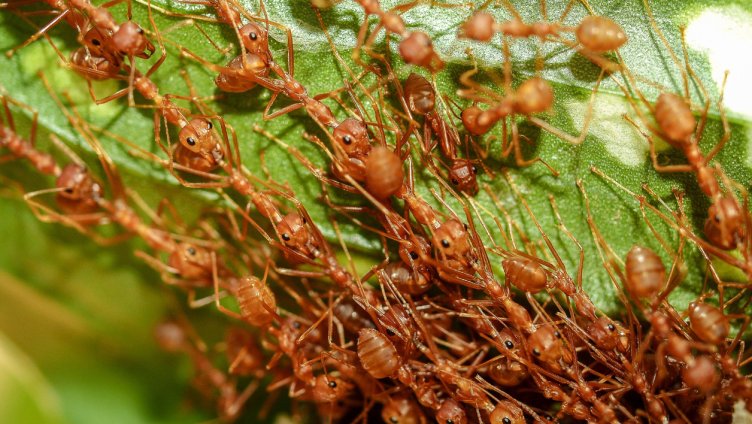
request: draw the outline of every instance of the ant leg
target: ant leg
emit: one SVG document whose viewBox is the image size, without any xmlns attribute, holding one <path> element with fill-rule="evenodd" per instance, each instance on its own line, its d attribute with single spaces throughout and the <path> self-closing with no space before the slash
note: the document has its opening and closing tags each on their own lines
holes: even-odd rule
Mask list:
<svg viewBox="0 0 752 424">
<path fill-rule="evenodd" d="M 590 98 L 585 116 L 584 122 L 581 130 L 579 136 L 575 137 L 566 133 L 559 129 L 536 117 L 532 116 L 528 119 L 543 129 L 560 138 L 574 145 L 578 145 L 582 143 L 588 134 L 588 129 L 593 117 L 593 114 L 596 97 L 600 85 L 605 72 L 606 71 L 602 70 L 599 76 Z"/>
<path fill-rule="evenodd" d="M 214 301 L 216 306 L 219 311 L 233 318 L 243 321 L 245 321 L 242 315 L 235 312 L 224 307 L 220 302 L 219 282 L 219 278 L 217 268 L 216 257 L 216 253 L 212 251 L 211 255 L 212 261 L 212 274 L 214 293 Z"/>
<path fill-rule="evenodd" d="M 688 172 L 693 172 L 692 166 L 688 164 L 682 165 L 659 165 L 658 160 L 657 153 L 655 149 L 655 142 L 651 136 L 643 131 L 631 117 L 624 115 L 624 119 L 633 126 L 635 130 L 639 132 L 649 145 L 650 154 L 654 169 L 659 172 L 665 173 Z"/>
<path fill-rule="evenodd" d="M 295 103 L 291 105 L 285 107 L 270 114 L 269 112 L 273 104 L 276 100 L 279 93 L 275 91 L 272 95 L 264 111 L 263 118 L 265 121 L 269 121 L 281 116 L 299 109 L 303 107 L 303 103 Z"/>
<path fill-rule="evenodd" d="M 526 167 L 538 162 L 542 164 L 547 167 L 554 177 L 559 177 L 559 172 L 541 158 L 537 157 L 532 159 L 524 159 L 520 144 L 518 131 L 517 124 L 513 122 L 512 125 L 512 142 L 511 147 L 515 148 L 514 149 L 515 157 L 515 162 L 517 166 L 522 167 Z"/>
<path fill-rule="evenodd" d="M 43 36 L 47 37 L 48 31 L 58 24 L 58 23 L 65 18 L 68 13 L 72 13 L 70 9 L 66 9 L 42 27 L 37 30 L 37 32 L 30 37 L 21 44 L 7 51 L 5 54 L 7 58 L 11 58 L 16 52 L 27 46 Z"/>
<path fill-rule="evenodd" d="M 707 165 L 718 153 L 724 146 L 731 136 L 731 130 L 726 116 L 725 109 L 722 104 L 729 72 L 725 71 L 724 77 L 718 102 L 718 106 L 723 127 L 723 135 L 721 139 L 708 154 L 705 158 L 705 164 Z"/>
</svg>

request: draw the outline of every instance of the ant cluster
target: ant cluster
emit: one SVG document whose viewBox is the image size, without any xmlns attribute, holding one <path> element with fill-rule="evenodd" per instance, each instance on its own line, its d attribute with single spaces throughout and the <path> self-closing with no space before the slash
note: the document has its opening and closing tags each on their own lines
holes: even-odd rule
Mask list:
<svg viewBox="0 0 752 424">
<path fill-rule="evenodd" d="M 618 53 L 628 38 L 620 25 L 583 4 L 588 14 L 573 26 L 566 23 L 576 2 L 569 2 L 557 20 L 548 20 L 544 1 L 541 22 L 525 22 L 510 3 L 503 2 L 512 18 L 500 21 L 490 5 L 447 5 L 467 15 L 456 36 L 499 47 L 504 58 L 501 87 L 481 82 L 477 65 L 460 72 L 456 97 L 439 92 L 435 78 L 447 66 L 426 32 L 409 29 L 402 17 L 420 2 L 383 9 L 377 0 L 357 0 L 365 15 L 350 62 L 341 57 L 318 8 L 313 9 L 344 77 L 342 87 L 313 97 L 295 75 L 292 31 L 270 18 L 262 2 L 258 17 L 233 0 L 183 1 L 205 6 L 216 24 L 232 32 L 239 54 L 224 64 L 216 64 L 164 37 L 153 17 L 157 13 L 176 17 L 206 36 L 196 22 L 207 17 L 166 10 L 147 2 L 148 30 L 130 19 L 118 22 L 107 4 L 98 7 L 87 0 L 50 0 L 45 2 L 54 18 L 18 48 L 42 37 L 63 20 L 76 32 L 81 45 L 68 55 L 52 44 L 68 68 L 84 77 L 97 104 L 128 96 L 129 105 L 154 110 L 154 138 L 159 154 L 86 121 L 67 93 L 58 94 L 42 73 L 41 79 L 75 131 L 96 154 L 104 179 L 53 135 L 52 140 L 65 154 L 65 161 L 35 145 L 36 111 L 4 93 L 0 146 L 15 158 L 28 161 L 37 172 L 55 178 L 54 187 L 25 193 L 24 199 L 40 219 L 70 226 L 104 244 L 137 236 L 149 249 L 136 254 L 161 273 L 163 281 L 186 293 L 189 308 L 214 307 L 233 321 L 223 340 L 209 345 L 183 312 L 156 327 L 156 339 L 165 350 L 186 354 L 195 366 L 197 390 L 215 403 L 220 419 L 232 422 L 244 414 L 267 414 L 246 407 L 261 387 L 270 394 L 284 389 L 300 411 L 313 404 L 322 420 L 418 423 L 433 419 L 446 424 L 580 421 L 597 422 L 729 422 L 736 407 L 752 411 L 752 382 L 745 372 L 751 362 L 742 337 L 749 323 L 749 284 L 724 282 L 714 268 L 720 260 L 752 277 L 752 237 L 746 191 L 712 161 L 731 135 L 720 97 L 717 103 L 725 134 L 706 155 L 699 146 L 712 101 L 703 88 L 704 107 L 694 108 L 688 87 L 703 85 L 688 65 L 683 65 L 657 25 L 652 26 L 683 74 L 684 93 L 663 89 L 655 102 L 644 91 L 657 85 L 631 70 Z M 570 144 L 582 144 L 593 116 L 593 101 L 604 77 L 621 89 L 633 112 L 624 117 L 646 138 L 656 172 L 691 172 L 710 204 L 702 233 L 695 231 L 684 210 L 684 194 L 676 189 L 674 209 L 645 185 L 648 196 L 631 192 L 593 164 L 592 175 L 632 198 L 642 210 L 647 226 L 674 261 L 668 267 L 654 250 L 636 245 L 622 258 L 611 247 L 592 216 L 588 192 L 582 180 L 577 181 L 592 237 L 622 308 L 621 317 L 607 316 L 596 307 L 583 287 L 585 250 L 565 224 L 553 195 L 548 199 L 562 237 L 578 248 L 580 260 L 571 273 L 509 171 L 494 171 L 480 140 L 500 139 L 503 159 L 513 155 L 517 168 L 541 163 L 556 177 L 560 172 L 541 158 L 523 158 L 521 122 L 533 125 Z M 315 130 L 300 135 L 329 158 L 328 170 L 259 124 L 253 126 L 255 135 L 285 150 L 320 181 L 326 207 L 382 241 L 384 261 L 360 274 L 334 220 L 334 237 L 327 238 L 292 188 L 245 168 L 236 130 L 191 88 L 190 95 L 163 94 L 152 78 L 168 56 L 167 46 L 211 72 L 220 93 L 269 92 L 262 120 L 270 121 L 301 108 Z M 514 87 L 510 44 L 520 39 L 572 50 L 601 69 L 580 135 L 574 137 L 542 118 L 554 105 L 554 89 L 541 75 L 546 61 L 536 60 L 536 74 Z M 125 184 L 102 141 L 126 146 L 134 158 L 165 168 L 185 188 L 218 193 L 221 204 L 201 212 L 196 224 L 188 226 L 168 200 L 153 208 Z M 687 275 L 682 253 L 688 241 L 705 256 L 709 275 L 719 291 L 707 290 L 684 310 L 677 310 L 665 300 Z M 478 178 L 479 171 L 505 180 L 538 232 L 529 235 L 508 215 L 508 203 Z M 688 165 L 660 165 L 655 146 L 659 138 L 682 152 Z M 442 191 L 432 199 L 415 189 L 416 166 L 431 174 Z M 30 137 L 17 133 L 12 110 L 32 112 L 34 119 Z M 103 98 L 95 98 L 92 81 L 118 80 L 127 86 Z M 655 230 L 648 217 L 660 219 L 680 240 L 677 250 Z M 286 65 L 277 62 L 270 46 L 275 31 L 286 41 Z M 20 16 L 43 14 L 22 2 L 3 5 Z M 489 196 L 496 211 L 475 199 L 481 191 Z M 402 79 L 394 69 L 409 65 L 412 72 Z M 289 103 L 278 110 L 271 109 L 280 97 Z M 339 7 L 316 0 L 313 5 Z"/>
</svg>

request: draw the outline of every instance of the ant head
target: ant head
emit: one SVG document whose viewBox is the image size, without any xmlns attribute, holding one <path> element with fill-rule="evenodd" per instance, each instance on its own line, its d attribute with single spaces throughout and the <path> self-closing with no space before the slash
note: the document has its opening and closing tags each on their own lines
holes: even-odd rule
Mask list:
<svg viewBox="0 0 752 424">
<path fill-rule="evenodd" d="M 561 334 L 557 328 L 549 323 L 541 326 L 533 333 L 528 337 L 527 344 L 529 354 L 542 363 L 549 365 L 557 365 L 560 360 L 567 362 L 568 355 L 563 342 Z"/>
<path fill-rule="evenodd" d="M 621 335 L 618 326 L 609 318 L 605 316 L 599 318 L 588 325 L 587 330 L 588 333 L 597 347 L 606 350 L 612 350 L 618 346 Z"/>
<path fill-rule="evenodd" d="M 88 181 L 92 178 L 88 171 L 84 166 L 74 163 L 70 163 L 64 167 L 56 182 L 56 187 L 62 189 L 59 196 L 74 200 L 81 200 L 85 196 L 83 192 Z"/>
<path fill-rule="evenodd" d="M 173 251 L 169 258 L 169 266 L 177 270 L 181 277 L 188 279 L 200 279 L 207 278 L 211 275 L 212 269 L 212 265 L 211 254 L 209 250 L 191 243 L 183 242 L 178 244 L 177 248 Z"/>
<path fill-rule="evenodd" d="M 429 81 L 425 78 L 412 72 L 405 81 L 404 84 L 404 88 L 410 110 L 414 113 L 424 115 L 434 110 L 435 106 L 435 92 Z"/>
<path fill-rule="evenodd" d="M 247 23 L 239 29 L 241 40 L 245 48 L 249 53 L 257 55 L 261 57 L 266 57 L 269 55 L 268 38 L 268 33 L 266 29 L 255 23 Z"/>
<path fill-rule="evenodd" d="M 523 412 L 518 406 L 511 402 L 502 400 L 496 406 L 489 416 L 490 424 L 517 424 L 526 423 Z"/>
<path fill-rule="evenodd" d="M 538 77 L 534 77 L 523 82 L 517 89 L 515 97 L 515 107 L 518 113 L 528 115 L 543 112 L 547 110 L 552 106 L 554 99 L 554 94 L 551 85 L 546 81 Z"/>
<path fill-rule="evenodd" d="M 60 190 L 58 193 L 58 200 L 69 204 L 72 202 L 77 203 L 87 202 L 88 203 L 93 203 L 99 198 L 103 196 L 102 186 L 96 181 L 85 166 L 74 163 L 70 163 L 63 168 L 61 173 L 56 182 L 56 188 Z M 71 206 L 82 206 L 70 204 Z"/>
<path fill-rule="evenodd" d="M 461 191 L 470 195 L 474 195 L 478 193 L 477 172 L 477 168 L 472 161 L 465 159 L 455 159 L 448 170 L 448 178 L 452 185 Z"/>
<path fill-rule="evenodd" d="M 467 228 L 463 223 L 456 219 L 450 219 L 444 223 L 434 232 L 433 239 L 433 245 L 440 250 L 443 255 L 448 258 L 464 258 L 471 250 L 470 240 Z"/>
<path fill-rule="evenodd" d="M 711 205 L 708 210 L 708 217 L 704 226 L 704 232 L 709 241 L 721 249 L 730 250 L 735 248 L 738 241 L 738 237 L 743 235 L 743 226 L 744 220 L 743 215 L 738 204 L 734 198 L 729 196 L 724 196 Z"/>
<path fill-rule="evenodd" d="M 383 333 L 394 343 L 396 348 L 404 347 L 411 342 L 412 338 L 416 331 L 415 326 L 408 313 L 403 306 L 397 304 L 389 306 L 389 309 L 382 313 L 379 318 L 379 322 L 383 328 Z"/>
<path fill-rule="evenodd" d="M 407 264 L 419 262 L 422 257 L 430 257 L 431 249 L 431 243 L 425 238 L 419 235 L 415 235 L 407 241 L 401 243 L 398 252 L 402 260 Z"/>
<path fill-rule="evenodd" d="M 466 413 L 460 404 L 455 400 L 451 398 L 442 401 L 440 408 L 437 410 L 436 417 L 437 423 L 442 424 L 467 424 L 468 421 Z"/>
<path fill-rule="evenodd" d="M 102 33 L 96 27 L 92 27 L 91 29 L 86 32 L 83 38 L 83 43 L 86 47 L 92 56 L 101 57 L 105 56 L 106 53 L 104 45 L 106 39 Z"/>
<path fill-rule="evenodd" d="M 411 396 L 401 395 L 396 395 L 391 397 L 384 403 L 381 414 L 384 423 L 393 424 L 415 424 L 427 421 L 420 406 Z"/>
<path fill-rule="evenodd" d="M 349 395 L 352 389 L 352 385 L 341 378 L 328 374 L 321 374 L 316 377 L 312 392 L 313 397 L 316 402 L 323 403 L 335 402 L 335 401 L 340 400 Z"/>
<path fill-rule="evenodd" d="M 464 24 L 461 29 L 459 36 L 463 38 L 467 38 L 478 41 L 487 42 L 491 40 L 495 32 L 495 22 L 494 18 L 490 13 L 483 11 L 477 11 Z"/>
<path fill-rule="evenodd" d="M 292 212 L 284 217 L 277 226 L 277 230 L 282 240 L 285 245 L 294 249 L 300 249 L 307 245 L 310 238 L 310 233 L 307 226 L 307 219 L 297 212 Z"/>
<path fill-rule="evenodd" d="M 132 21 L 127 21 L 121 25 L 118 29 L 112 36 L 111 40 L 116 50 L 126 56 L 131 56 L 148 57 L 151 53 L 145 56 L 144 51 L 148 49 L 153 51 L 153 47 L 146 37 L 143 29 Z"/>
<path fill-rule="evenodd" d="M 352 117 L 349 117 L 342 121 L 333 131 L 333 137 L 335 141 L 349 157 L 364 157 L 370 152 L 372 147 L 368 136 L 366 124 L 360 120 Z"/>
<path fill-rule="evenodd" d="M 213 124 L 210 120 L 203 118 L 194 118 L 180 130 L 179 135 L 180 143 L 189 150 L 195 153 L 207 154 L 213 150 L 218 144 L 212 133 Z"/>
<path fill-rule="evenodd" d="M 435 55 L 430 37 L 425 33 L 418 31 L 414 31 L 405 37 L 399 45 L 399 51 L 401 56 L 406 63 L 424 67 L 430 67 Z"/>
</svg>

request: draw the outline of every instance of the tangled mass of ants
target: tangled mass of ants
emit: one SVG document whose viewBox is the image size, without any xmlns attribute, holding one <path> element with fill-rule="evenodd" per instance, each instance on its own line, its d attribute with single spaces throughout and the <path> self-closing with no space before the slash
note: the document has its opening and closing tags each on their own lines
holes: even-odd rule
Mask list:
<svg viewBox="0 0 752 424">
<path fill-rule="evenodd" d="M 741 338 L 748 325 L 749 283 L 723 283 L 714 266 L 723 262 L 752 277 L 752 244 L 746 191 L 712 160 L 730 137 L 721 97 L 698 106 L 690 100 L 689 86 L 703 85 L 666 40 L 645 3 L 654 33 L 682 70 L 684 93 L 664 88 L 655 100 L 638 89 L 651 82 L 628 67 L 618 52 L 628 41 L 624 30 L 610 18 L 596 14 L 587 2 L 569 2 L 559 17 L 550 20 L 541 2 L 542 21 L 525 23 L 511 4 L 453 5 L 467 16 L 455 37 L 499 47 L 503 59 L 500 86 L 480 82 L 478 67 L 471 63 L 460 73 L 457 93 L 439 93 L 435 77 L 447 70 L 429 35 L 402 20 L 416 2 L 385 9 L 375 0 L 356 0 L 365 15 L 351 59 L 340 57 L 318 8 L 341 7 L 323 0 L 294 7 L 312 7 L 343 71 L 342 87 L 314 97 L 294 75 L 292 34 L 263 8 L 252 12 L 233 0 L 184 0 L 206 15 L 183 14 L 144 1 L 148 22 L 133 22 L 130 1 L 124 18 L 116 20 L 110 4 L 94 5 L 88 0 L 47 0 L 4 3 L 4 7 L 34 24 L 40 16 L 55 16 L 10 55 L 55 31 L 77 31 L 78 48 L 70 53 L 51 43 L 67 67 L 92 86 L 94 81 L 117 80 L 123 87 L 96 103 L 120 101 L 153 109 L 157 154 L 86 121 L 66 93 L 55 94 L 44 74 L 40 76 L 72 126 L 98 156 L 99 164 L 86 163 L 52 136 L 62 154 L 38 149 L 32 136 L 17 133 L 13 115 L 32 109 L 4 93 L 0 148 L 56 180 L 53 187 L 25 194 L 25 199 L 40 218 L 73 227 L 101 242 L 111 242 L 103 227 L 142 239 L 152 252 L 140 255 L 187 298 L 190 307 L 215 307 L 232 322 L 219 354 L 203 340 L 184 313 L 159 325 L 156 338 L 164 349 L 191 357 L 197 390 L 214 404 L 222 421 L 267 414 L 246 407 L 252 398 L 286 391 L 298 411 L 314 406 L 322 421 L 382 420 L 389 423 L 504 423 L 574 421 L 601 422 L 730 422 L 736 410 L 752 411 L 752 382 L 744 371 L 752 363 Z M 591 200 L 583 183 L 577 182 L 592 236 L 624 311 L 617 318 L 602 314 L 582 287 L 584 250 L 577 270 L 570 272 L 508 171 L 488 167 L 482 141 L 496 140 L 513 167 L 544 166 L 556 177 L 559 171 L 538 157 L 526 158 L 520 123 L 535 126 L 571 144 L 582 143 L 593 114 L 591 101 L 581 136 L 572 136 L 543 119 L 554 103 L 554 89 L 539 75 L 512 86 L 511 45 L 523 39 L 561 46 L 595 65 L 601 74 L 592 91 L 606 78 L 621 89 L 631 108 L 624 118 L 647 141 L 656 171 L 690 173 L 709 202 L 703 229 L 695 230 L 684 213 L 682 192 L 675 191 L 676 207 L 630 192 L 593 164 L 592 174 L 637 200 L 644 215 L 656 216 L 676 234 L 681 244 L 676 250 L 645 221 L 675 260 L 668 265 L 650 248 L 635 245 L 624 258 L 615 253 L 590 215 Z M 298 149 L 257 124 L 254 135 L 284 149 L 321 182 L 325 200 L 332 211 L 382 240 L 384 261 L 359 276 L 343 241 L 326 238 L 293 190 L 243 166 L 239 142 L 233 127 L 194 92 L 190 96 L 163 92 L 153 80 L 168 53 L 168 48 L 212 73 L 219 93 L 270 92 L 263 120 L 272 120 L 291 112 L 315 125 L 301 136 L 328 157 L 330 170 L 320 168 Z M 100 140 L 107 138 L 127 146 L 134 158 L 164 168 L 185 188 L 219 193 L 221 204 L 202 213 L 197 228 L 188 228 L 163 202 L 156 213 L 122 179 Z M 225 63 L 213 63 L 170 40 L 155 25 L 154 14 L 228 28 L 237 56 Z M 665 300 L 687 275 L 680 253 L 687 242 L 705 256 L 709 288 L 685 310 L 677 310 Z M 480 169 L 506 180 L 539 231 L 528 235 L 506 214 L 502 200 L 477 180 Z M 426 169 L 463 210 L 455 211 L 434 190 L 435 200 L 419 195 L 414 183 L 416 168 Z M 725 133 L 706 154 L 699 146 L 711 104 L 718 109 Z M 660 165 L 654 144 L 662 141 L 681 152 L 686 164 Z M 286 34 L 287 64 L 271 53 L 270 33 Z M 580 246 L 562 220 L 554 197 L 548 199 L 563 237 Z M 499 208 L 494 213 L 473 199 L 482 188 Z M 495 244 L 486 222 L 490 216 L 505 240 Z M 575 8 L 583 8 L 585 17 L 570 23 Z M 394 64 L 411 71 L 400 79 Z M 207 36 L 199 24 L 184 28 Z M 103 169 L 107 179 L 96 177 L 94 169 Z M 276 100 L 289 103 L 274 111 Z M 353 201 L 338 205 L 335 196 Z"/>
</svg>

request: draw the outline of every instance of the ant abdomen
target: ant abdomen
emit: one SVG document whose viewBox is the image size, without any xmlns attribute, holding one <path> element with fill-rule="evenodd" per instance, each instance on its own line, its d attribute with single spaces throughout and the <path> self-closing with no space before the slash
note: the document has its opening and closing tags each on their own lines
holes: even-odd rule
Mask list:
<svg viewBox="0 0 752 424">
<path fill-rule="evenodd" d="M 514 286 L 523 291 L 531 293 L 537 293 L 547 288 L 547 274 L 541 265 L 530 259 L 522 257 L 503 260 L 502 264 L 505 274 L 506 280 Z"/>
<path fill-rule="evenodd" d="M 240 279 L 239 286 L 236 294 L 241 314 L 246 321 L 252 325 L 258 327 L 262 327 L 271 323 L 275 319 L 276 303 L 276 299 L 274 294 L 266 283 L 253 276 L 245 276 Z"/>
<path fill-rule="evenodd" d="M 659 256 L 651 250 L 647 248 L 638 246 L 634 246 L 627 254 L 626 265 L 626 280 L 627 290 L 633 295 L 639 298 L 650 298 L 656 294 L 664 287 L 666 280 L 666 270 Z"/>
<path fill-rule="evenodd" d="M 666 136 L 668 142 L 676 147 L 680 147 L 684 144 L 689 142 L 689 138 L 694 132 L 697 123 L 689 107 L 684 98 L 672 93 L 663 93 L 659 96 L 655 106 L 655 115 L 656 121 L 663 132 Z"/>
<path fill-rule="evenodd" d="M 385 147 L 381 146 L 377 146 L 371 152 L 365 162 L 365 184 L 368 192 L 378 199 L 382 200 L 387 199 L 399 191 L 403 184 L 404 178 L 404 172 L 402 166 L 402 161 L 397 154 Z"/>
<path fill-rule="evenodd" d="M 693 359 L 682 372 L 682 379 L 687 386 L 703 393 L 711 392 L 717 387 L 721 379 L 720 374 L 716 366 L 716 362 L 711 359 L 707 356 L 703 355 Z"/>
<path fill-rule="evenodd" d="M 396 348 L 392 342 L 382 333 L 374 329 L 362 329 L 358 335 L 357 354 L 364 369 L 373 377 L 379 379 L 389 377 L 395 374 L 401 365 L 401 361 Z"/>
<path fill-rule="evenodd" d="M 424 115 L 434 110 L 435 106 L 435 93 L 429 81 L 425 78 L 412 72 L 405 81 L 403 85 L 407 102 L 410 109 L 413 113 Z"/>
<path fill-rule="evenodd" d="M 228 72 L 221 72 L 215 79 L 215 84 L 219 90 L 226 92 L 239 93 L 247 91 L 253 88 L 257 85 L 253 78 L 255 76 L 266 77 L 269 73 L 269 68 L 264 60 L 258 54 L 246 53 L 244 55 L 233 58 L 227 65 Z M 247 75 L 250 72 L 251 76 Z"/>
<path fill-rule="evenodd" d="M 418 271 L 414 272 L 403 262 L 392 262 L 386 266 L 385 271 L 390 280 L 400 291 L 414 296 L 422 294 L 429 290 L 431 286 L 430 273 L 427 277 L 423 272 Z"/>
<path fill-rule="evenodd" d="M 345 299 L 337 304 L 333 309 L 333 314 L 342 324 L 346 331 L 356 334 L 364 328 L 376 328 L 366 311 L 352 299 Z"/>
<path fill-rule="evenodd" d="M 591 16 L 584 17 L 576 31 L 576 36 L 578 40 L 584 47 L 593 52 L 599 53 L 616 50 L 627 42 L 627 38 L 626 33 L 617 23 L 610 19 L 600 16 Z"/>
<path fill-rule="evenodd" d="M 688 308 L 690 323 L 692 329 L 699 338 L 708 343 L 715 345 L 721 345 L 728 336 L 730 329 L 730 324 L 728 319 L 719 308 L 702 302 L 691 302 Z"/>
<path fill-rule="evenodd" d="M 553 105 L 554 97 L 553 89 L 549 83 L 541 78 L 536 77 L 524 81 L 518 88 L 515 95 L 515 108 L 518 113 L 522 114 L 529 115 L 546 111 Z"/>
</svg>

